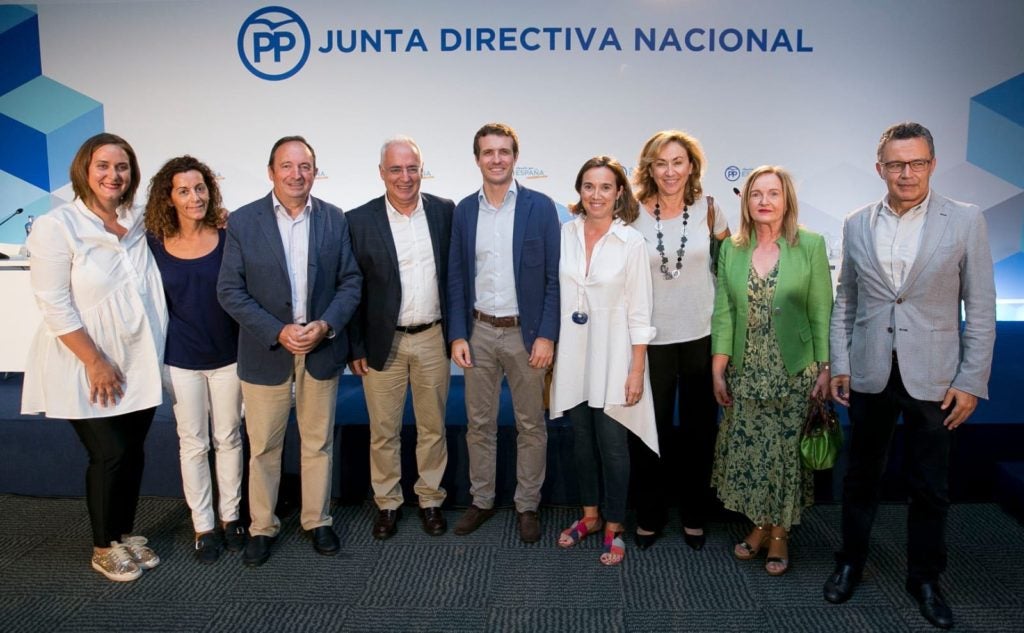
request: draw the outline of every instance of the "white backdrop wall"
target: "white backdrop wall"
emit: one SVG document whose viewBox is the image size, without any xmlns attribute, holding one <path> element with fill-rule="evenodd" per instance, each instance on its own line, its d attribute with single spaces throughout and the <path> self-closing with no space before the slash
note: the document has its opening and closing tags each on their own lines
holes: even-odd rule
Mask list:
<svg viewBox="0 0 1024 633">
<path fill-rule="evenodd" d="M 209 163 L 220 175 L 226 204 L 232 209 L 269 191 L 265 166 L 272 141 L 286 134 L 304 134 L 316 149 L 321 175 L 313 194 L 349 209 L 383 192 L 376 168 L 381 140 L 400 132 L 418 139 L 429 175 L 423 189 L 458 200 L 480 185 L 471 150 L 472 134 L 485 121 L 504 121 L 516 128 L 521 139 L 520 179 L 565 204 L 573 201 L 572 183 L 580 163 L 596 153 L 610 153 L 631 167 L 645 138 L 660 128 L 683 128 L 699 137 L 709 158 L 704 189 L 718 198 L 736 226 L 738 208 L 730 166 L 743 171 L 768 162 L 789 167 L 798 182 L 803 223 L 829 235 L 835 257 L 842 216 L 856 207 L 881 197 L 885 187 L 873 169 L 879 132 L 892 123 L 912 118 L 930 127 L 936 138 L 938 166 L 932 185 L 941 193 L 991 209 L 1010 202 L 1020 217 L 1022 187 L 966 162 L 971 98 L 1024 73 L 1024 3 L 1017 0 L 764 0 L 672 0 L 465 2 L 280 0 L 306 24 L 310 38 L 307 62 L 286 80 L 268 81 L 248 70 L 238 49 L 241 30 L 245 57 L 251 61 L 257 32 L 301 34 L 295 23 L 276 28 L 244 22 L 273 2 L 151 0 L 38 1 L 42 73 L 102 103 L 106 129 L 126 137 L 136 149 L 146 179 L 168 158 L 188 152 Z M 323 52 L 330 33 L 348 44 L 360 31 L 396 30 L 394 53 L 387 33 L 381 33 L 382 51 Z M 725 30 L 767 32 L 769 43 L 783 33 L 793 51 L 721 50 L 740 38 Z M 465 50 L 467 28 L 474 39 L 487 29 L 507 29 L 513 50 Z M 301 41 L 275 65 L 268 50 L 254 67 L 266 73 L 284 72 L 296 62 Z M 995 234 L 993 248 L 997 260 L 1019 253 L 1023 234 Z M 654 51 L 635 38 L 637 28 L 665 47 Z M 442 50 L 454 42 L 453 31 L 462 37 L 458 50 Z M 587 51 L 580 40 L 593 29 L 595 34 Z M 668 30 L 673 28 L 683 50 L 676 50 Z M 281 13 L 268 12 L 267 21 L 282 21 Z M 54 192 L 69 198 L 69 186 Z"/>
</svg>

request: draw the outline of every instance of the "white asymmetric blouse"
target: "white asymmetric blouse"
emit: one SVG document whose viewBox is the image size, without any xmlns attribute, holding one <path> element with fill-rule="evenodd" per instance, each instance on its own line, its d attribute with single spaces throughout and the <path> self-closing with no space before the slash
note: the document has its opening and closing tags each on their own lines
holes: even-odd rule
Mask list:
<svg viewBox="0 0 1024 633">
<path fill-rule="evenodd" d="M 639 437 L 655 452 L 659 451 L 646 359 L 645 364 L 643 393 L 639 403 L 625 407 L 625 385 L 632 361 L 632 345 L 649 344 L 657 332 L 651 325 L 652 301 L 652 282 L 645 241 L 638 231 L 616 219 L 609 230 L 593 247 L 589 274 L 586 269 L 586 250 L 582 217 L 577 217 L 562 226 L 559 271 L 561 319 L 550 405 L 552 419 L 585 401 L 590 407 L 599 408 Z M 579 324 L 572 320 L 574 311 L 587 314 L 586 324 Z"/>
<path fill-rule="evenodd" d="M 26 365 L 22 398 L 22 414 L 44 413 L 47 417 L 77 419 L 114 416 L 157 406 L 162 402 L 161 368 L 163 359 L 168 315 L 160 274 L 146 241 L 142 208 L 119 208 L 117 222 L 128 230 L 122 240 L 104 229 L 102 221 L 78 198 L 36 219 L 27 243 L 30 253 L 32 287 L 43 320 L 33 339 Z M 60 336 L 84 328 L 96 346 L 125 377 L 124 396 L 113 406 L 103 407 L 89 403 L 89 384 L 83 363 L 59 340 Z"/>
</svg>

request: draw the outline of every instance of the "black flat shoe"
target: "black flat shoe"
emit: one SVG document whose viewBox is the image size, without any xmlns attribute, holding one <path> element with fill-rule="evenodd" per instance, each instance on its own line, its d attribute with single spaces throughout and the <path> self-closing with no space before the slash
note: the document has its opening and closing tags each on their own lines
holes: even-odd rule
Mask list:
<svg viewBox="0 0 1024 633">
<path fill-rule="evenodd" d="M 243 564 L 248 567 L 256 567 L 264 564 L 270 558 L 271 552 L 271 547 L 277 538 L 274 537 L 260 535 L 249 538 L 243 557 Z"/>
<path fill-rule="evenodd" d="M 340 542 L 338 537 L 330 526 L 319 526 L 310 531 L 310 536 L 313 542 L 314 550 L 321 555 L 330 556 L 336 555 L 340 548 Z"/>
<path fill-rule="evenodd" d="M 684 529 L 683 538 L 685 543 L 692 549 L 696 551 L 702 550 L 706 543 L 706 535 L 703 533 L 696 535 L 688 534 Z"/>
<path fill-rule="evenodd" d="M 656 532 L 651 534 L 645 534 L 635 533 L 634 536 L 637 547 L 641 550 L 646 550 L 652 546 L 659 538 L 660 534 Z"/>
<path fill-rule="evenodd" d="M 920 611 L 924 618 L 935 627 L 946 629 L 953 628 L 953 612 L 944 599 L 936 582 L 919 582 L 908 579 L 906 583 L 906 590 L 919 602 Z"/>
</svg>

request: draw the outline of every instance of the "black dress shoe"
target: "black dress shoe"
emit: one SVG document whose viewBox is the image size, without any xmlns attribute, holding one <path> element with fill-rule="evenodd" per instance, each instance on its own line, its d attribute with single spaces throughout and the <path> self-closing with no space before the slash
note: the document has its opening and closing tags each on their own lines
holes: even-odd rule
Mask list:
<svg viewBox="0 0 1024 633">
<path fill-rule="evenodd" d="M 340 543 L 338 538 L 331 526 L 320 526 L 313 529 L 310 534 L 315 551 L 321 555 L 330 556 L 336 555 L 340 548 Z"/>
<path fill-rule="evenodd" d="M 219 557 L 221 549 L 221 544 L 215 532 L 209 532 L 200 535 L 196 538 L 194 548 L 194 554 L 197 561 L 203 564 L 211 564 L 217 561 Z"/>
<path fill-rule="evenodd" d="M 634 537 L 638 549 L 642 550 L 646 550 L 652 546 L 659 538 L 660 534 L 656 532 L 649 534 L 642 534 L 638 532 L 635 532 Z"/>
<path fill-rule="evenodd" d="M 684 542 L 692 549 L 696 551 L 702 550 L 706 542 L 706 535 L 703 533 L 695 535 L 687 533 L 684 528 L 683 536 Z"/>
<path fill-rule="evenodd" d="M 836 604 L 844 603 L 851 598 L 857 585 L 861 578 L 861 572 L 852 565 L 848 563 L 837 563 L 832 575 L 828 578 L 823 588 L 823 596 L 828 602 Z"/>
<path fill-rule="evenodd" d="M 247 537 L 246 527 L 236 520 L 227 523 L 224 527 L 224 548 L 230 552 L 237 552 L 241 551 L 245 548 Z"/>
<path fill-rule="evenodd" d="M 394 535 L 397 531 L 397 523 L 399 516 L 398 510 L 379 510 L 377 518 L 372 529 L 372 534 L 375 539 L 381 540 L 385 540 Z"/>
<path fill-rule="evenodd" d="M 431 536 L 439 536 L 445 533 L 447 526 L 446 520 L 440 508 L 436 507 L 428 507 L 419 509 L 419 513 L 424 531 Z"/>
<path fill-rule="evenodd" d="M 270 558 L 271 548 L 276 539 L 275 537 L 260 535 L 251 537 L 247 543 L 243 557 L 243 565 L 250 567 L 256 567 L 262 565 Z"/>
<path fill-rule="evenodd" d="M 953 628 L 953 616 L 952 611 L 942 595 L 937 582 L 921 582 L 908 579 L 906 583 L 906 589 L 919 603 L 921 613 L 933 626 L 944 629 Z"/>
</svg>

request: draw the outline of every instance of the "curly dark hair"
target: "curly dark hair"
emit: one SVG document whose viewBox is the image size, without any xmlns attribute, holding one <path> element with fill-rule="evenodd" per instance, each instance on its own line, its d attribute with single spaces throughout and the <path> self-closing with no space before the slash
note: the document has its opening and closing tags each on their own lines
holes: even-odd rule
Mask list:
<svg viewBox="0 0 1024 633">
<path fill-rule="evenodd" d="M 148 188 L 148 199 L 145 211 L 145 226 L 148 232 L 161 239 L 176 236 L 180 230 L 176 209 L 171 202 L 171 194 L 173 177 L 178 174 L 196 170 L 201 174 L 209 193 L 209 199 L 206 213 L 203 219 L 203 225 L 217 228 L 223 220 L 222 199 L 215 175 L 210 167 L 190 155 L 185 155 L 168 160 L 152 178 Z"/>
</svg>

